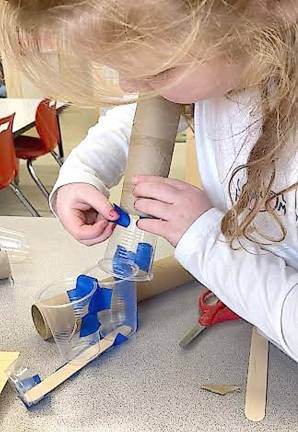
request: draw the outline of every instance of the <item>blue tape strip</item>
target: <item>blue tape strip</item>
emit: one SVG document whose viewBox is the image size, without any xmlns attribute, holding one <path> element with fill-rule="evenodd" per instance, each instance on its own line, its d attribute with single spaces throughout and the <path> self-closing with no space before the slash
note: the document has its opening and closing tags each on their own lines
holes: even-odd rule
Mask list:
<svg viewBox="0 0 298 432">
<path fill-rule="evenodd" d="M 135 264 L 137 264 L 140 269 L 148 273 L 150 269 L 151 262 L 153 253 L 153 248 L 151 244 L 147 243 L 138 243 L 135 259 Z"/>
<path fill-rule="evenodd" d="M 71 302 L 79 300 L 85 297 L 93 290 L 94 286 L 94 281 L 96 281 L 97 280 L 93 278 L 85 275 L 79 275 L 77 279 L 75 288 L 67 292 L 69 298 Z"/>
<path fill-rule="evenodd" d="M 116 337 L 114 342 L 113 345 L 114 346 L 120 345 L 121 344 L 127 340 L 128 340 L 128 337 L 123 335 L 120 332 Z"/>
<path fill-rule="evenodd" d="M 116 211 L 119 215 L 119 218 L 115 221 L 111 221 L 114 223 L 121 226 L 125 227 L 125 228 L 129 226 L 130 224 L 130 218 L 129 214 L 122 209 L 122 208 L 115 204 L 113 206 Z"/>
<path fill-rule="evenodd" d="M 106 309 L 110 309 L 111 307 L 112 293 L 112 289 L 106 288 L 102 288 L 98 287 L 93 295 L 89 304 L 89 312 L 93 314 L 101 311 Z"/>
<path fill-rule="evenodd" d="M 97 332 L 100 326 L 100 323 L 96 314 L 89 313 L 83 317 L 81 322 L 80 333 L 80 337 L 85 337 Z"/>
</svg>

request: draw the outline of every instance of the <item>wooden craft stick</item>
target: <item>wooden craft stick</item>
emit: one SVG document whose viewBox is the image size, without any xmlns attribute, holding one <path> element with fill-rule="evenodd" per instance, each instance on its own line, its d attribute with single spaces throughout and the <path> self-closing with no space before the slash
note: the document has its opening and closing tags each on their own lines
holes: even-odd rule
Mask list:
<svg viewBox="0 0 298 432">
<path fill-rule="evenodd" d="M 98 344 L 93 345 L 75 358 L 69 362 L 31 389 L 24 394 L 24 399 L 28 405 L 36 403 L 49 393 L 55 389 L 73 375 L 79 371 L 91 361 L 112 347 L 118 334 L 120 333 L 125 336 L 128 336 L 131 331 L 131 328 L 127 326 L 121 326 L 111 333 L 105 338 L 100 340 Z"/>
<path fill-rule="evenodd" d="M 266 410 L 267 387 L 268 369 L 268 341 L 258 333 L 256 328 L 254 327 L 252 331 L 251 345 L 248 369 L 245 406 L 245 415 L 249 420 L 257 422 L 264 419 Z"/>
</svg>

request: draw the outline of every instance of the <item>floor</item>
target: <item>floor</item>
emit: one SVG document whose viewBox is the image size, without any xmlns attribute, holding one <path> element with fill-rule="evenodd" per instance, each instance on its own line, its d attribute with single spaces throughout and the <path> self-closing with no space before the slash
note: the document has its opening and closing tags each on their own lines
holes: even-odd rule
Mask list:
<svg viewBox="0 0 298 432">
<path fill-rule="evenodd" d="M 83 139 L 86 134 L 88 129 L 97 121 L 98 112 L 95 110 L 84 110 L 77 108 L 69 108 L 62 113 L 60 118 L 64 149 L 66 157 L 74 147 Z M 21 162 L 20 175 L 20 187 L 23 192 L 36 208 L 42 216 L 48 217 L 52 216 L 46 201 L 29 176 L 26 169 L 25 165 Z M 0 215 L 11 216 L 31 216 L 28 212 L 22 205 L 11 190 L 8 188 L 0 191 Z M 59 168 L 57 164 L 50 155 L 38 159 L 34 164 L 37 172 L 49 190 L 51 190 L 58 175 Z M 185 152 L 185 144 L 182 142 L 177 142 L 176 146 L 170 175 L 175 178 L 184 179 Z M 121 184 L 111 190 L 111 202 L 118 202 L 121 192 Z M 27 134 L 34 135 L 34 129 Z"/>
</svg>

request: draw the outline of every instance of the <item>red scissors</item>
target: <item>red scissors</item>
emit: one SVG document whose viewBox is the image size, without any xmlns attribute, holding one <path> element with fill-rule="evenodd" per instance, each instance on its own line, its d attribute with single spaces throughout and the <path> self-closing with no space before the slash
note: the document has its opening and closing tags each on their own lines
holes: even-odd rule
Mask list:
<svg viewBox="0 0 298 432">
<path fill-rule="evenodd" d="M 198 307 L 200 315 L 198 321 L 184 336 L 178 344 L 183 348 L 187 346 L 204 330 L 209 327 L 222 322 L 232 320 L 237 320 L 241 318 L 238 315 L 232 311 L 219 300 L 217 298 L 209 289 L 204 289 L 198 298 Z"/>
</svg>

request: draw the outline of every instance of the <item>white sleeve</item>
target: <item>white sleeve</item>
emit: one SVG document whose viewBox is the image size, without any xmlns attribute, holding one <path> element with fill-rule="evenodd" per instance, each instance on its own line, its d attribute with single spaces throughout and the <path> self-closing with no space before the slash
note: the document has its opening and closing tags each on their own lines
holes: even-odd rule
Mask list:
<svg viewBox="0 0 298 432">
<path fill-rule="evenodd" d="M 52 211 L 55 204 L 55 199 L 58 188 L 66 184 L 73 183 L 87 183 L 96 187 L 108 196 L 108 189 L 117 184 L 120 180 L 125 170 L 131 131 L 136 108 L 136 104 L 129 104 L 116 107 L 107 111 L 106 115 L 100 117 L 96 125 L 90 128 L 86 137 L 71 153 L 64 163 L 59 172 L 59 176 L 50 196 L 50 204 Z"/>
<path fill-rule="evenodd" d="M 175 254 L 180 263 L 231 309 L 243 318 L 258 327 L 264 335 L 294 359 L 298 362 L 298 340 L 297 336 L 298 324 L 298 272 L 291 267 L 287 266 L 284 260 L 270 252 L 262 250 L 259 246 L 243 241 L 243 245 L 247 250 L 242 249 L 233 250 L 220 232 L 220 221 L 224 214 L 214 207 L 208 211 L 195 221 L 181 239 L 176 248 Z"/>
</svg>

